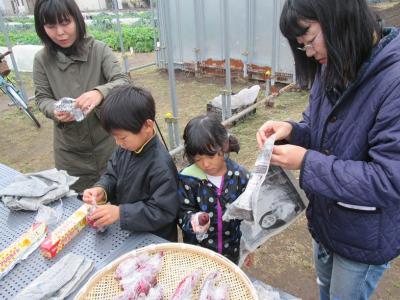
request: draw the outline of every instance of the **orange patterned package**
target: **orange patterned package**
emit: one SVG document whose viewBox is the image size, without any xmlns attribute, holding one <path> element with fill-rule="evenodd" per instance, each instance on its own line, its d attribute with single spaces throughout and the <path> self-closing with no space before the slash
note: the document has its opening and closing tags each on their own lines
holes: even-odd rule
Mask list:
<svg viewBox="0 0 400 300">
<path fill-rule="evenodd" d="M 21 236 L 8 247 L 0 252 L 0 279 L 4 276 L 18 263 L 22 260 L 26 259 L 35 249 L 37 249 L 40 243 L 44 238 L 47 231 L 47 227 L 45 223 L 35 223 Z"/>
<path fill-rule="evenodd" d="M 87 223 L 86 218 L 89 212 L 90 205 L 84 204 L 77 210 L 67 219 L 52 232 L 50 233 L 42 243 L 40 247 L 41 252 L 44 257 L 51 258 L 55 257 L 65 246 L 69 242 L 85 227 Z"/>
</svg>

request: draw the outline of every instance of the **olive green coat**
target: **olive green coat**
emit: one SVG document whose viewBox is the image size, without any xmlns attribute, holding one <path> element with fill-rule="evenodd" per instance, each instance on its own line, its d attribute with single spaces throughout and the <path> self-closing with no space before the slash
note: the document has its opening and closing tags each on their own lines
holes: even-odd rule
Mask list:
<svg viewBox="0 0 400 300">
<path fill-rule="evenodd" d="M 44 48 L 36 54 L 33 67 L 33 78 L 35 86 L 35 95 L 37 104 L 40 110 L 47 117 L 54 120 L 54 155 L 56 168 L 66 170 L 69 174 L 81 178 L 71 187 L 77 191 L 81 191 L 96 182 L 105 169 L 108 160 L 115 147 L 115 143 L 112 137 L 101 127 L 99 119 L 99 107 L 96 107 L 82 122 L 75 122 L 61 123 L 54 119 L 54 103 L 63 97 L 69 97 L 76 98 L 85 92 L 95 89 L 101 92 L 104 98 L 112 87 L 129 82 L 128 77 L 123 73 L 119 63 L 109 47 L 101 42 L 89 37 L 85 39 L 85 47 L 80 55 L 66 56 L 59 51 L 54 57 Z"/>
</svg>

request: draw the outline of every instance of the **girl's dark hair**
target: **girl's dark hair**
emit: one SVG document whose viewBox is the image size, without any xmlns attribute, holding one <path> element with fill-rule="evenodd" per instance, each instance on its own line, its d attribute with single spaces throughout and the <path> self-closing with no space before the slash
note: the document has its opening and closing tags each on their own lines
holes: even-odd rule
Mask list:
<svg viewBox="0 0 400 300">
<path fill-rule="evenodd" d="M 227 130 L 215 116 L 211 115 L 212 116 L 198 116 L 189 121 L 184 130 L 183 138 L 185 146 L 185 150 L 184 154 L 190 163 L 194 163 L 194 157 L 197 155 L 206 155 L 213 156 L 218 153 L 227 153 L 234 152 L 239 153 L 240 147 L 238 140 L 233 136 L 228 134 Z"/>
<path fill-rule="evenodd" d="M 78 54 L 83 48 L 84 38 L 86 35 L 86 26 L 81 12 L 78 6 L 74 0 L 38 0 L 35 4 L 34 11 L 35 27 L 37 34 L 45 46 L 45 48 L 53 54 L 58 50 L 65 51 L 62 47 L 60 47 L 51 40 L 44 29 L 44 25 L 49 24 L 53 25 L 62 22 L 67 21 L 72 17 L 76 24 L 77 38 L 74 44 L 68 49 L 68 53 Z"/>
<path fill-rule="evenodd" d="M 323 84 L 326 89 L 330 89 L 337 88 L 341 90 L 350 82 L 355 79 L 358 71 L 364 61 L 368 58 L 375 43 L 379 40 L 381 32 L 379 24 L 376 18 L 368 6 L 365 0 L 286 0 L 280 18 L 280 28 L 282 33 L 288 40 L 293 53 L 296 66 L 296 74 L 297 80 L 300 85 L 307 85 L 313 81 L 317 72 L 320 72 L 322 66 L 316 61 L 306 56 L 305 52 L 300 51 L 296 48 L 304 46 L 297 43 L 296 38 L 305 34 L 307 29 L 298 24 L 300 20 L 316 21 L 320 24 L 327 51 L 327 64 L 324 73 Z"/>
<path fill-rule="evenodd" d="M 105 102 L 101 110 L 100 120 L 103 127 L 107 132 L 111 132 L 114 130 L 124 130 L 129 131 L 135 134 L 139 133 L 146 120 L 155 120 L 155 102 L 151 94 L 144 89 L 127 84 L 115 87 L 108 94 L 104 101 Z"/>
</svg>

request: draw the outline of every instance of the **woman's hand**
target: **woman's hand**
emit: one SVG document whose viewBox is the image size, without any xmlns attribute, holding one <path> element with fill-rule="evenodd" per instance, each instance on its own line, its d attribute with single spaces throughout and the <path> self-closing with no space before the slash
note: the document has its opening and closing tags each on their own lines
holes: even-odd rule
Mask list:
<svg viewBox="0 0 400 300">
<path fill-rule="evenodd" d="M 282 167 L 282 168 L 290 170 L 297 170 L 301 168 L 304 157 L 307 149 L 297 146 L 288 144 L 286 145 L 274 146 L 273 149 L 271 161 L 271 164 Z"/>
<path fill-rule="evenodd" d="M 105 197 L 105 192 L 103 188 L 99 187 L 95 187 L 88 189 L 84 190 L 82 199 L 85 203 L 93 205 L 94 203 L 92 202 L 100 203 L 104 202 L 106 200 Z"/>
<path fill-rule="evenodd" d="M 103 98 L 103 95 L 97 90 L 93 90 L 84 93 L 77 98 L 76 97 L 75 106 L 81 109 L 85 114 L 86 115 L 90 113 L 94 108 L 100 104 Z"/>
<path fill-rule="evenodd" d="M 64 112 L 54 111 L 54 116 L 56 120 L 63 123 L 75 121 L 75 117 L 72 115 L 66 112 Z"/>
<path fill-rule="evenodd" d="M 277 135 L 276 136 L 276 141 L 286 139 L 287 141 L 289 137 L 293 128 L 291 124 L 287 122 L 277 121 L 267 121 L 261 126 L 257 132 L 256 136 L 258 144 L 260 149 L 262 149 L 267 138 L 273 134 Z"/>
<path fill-rule="evenodd" d="M 108 204 L 106 205 L 101 205 L 96 208 L 96 209 L 90 217 L 94 222 L 93 226 L 98 227 L 102 227 L 110 225 L 114 223 L 120 219 L 120 210 L 119 206 L 117 206 Z"/>
</svg>

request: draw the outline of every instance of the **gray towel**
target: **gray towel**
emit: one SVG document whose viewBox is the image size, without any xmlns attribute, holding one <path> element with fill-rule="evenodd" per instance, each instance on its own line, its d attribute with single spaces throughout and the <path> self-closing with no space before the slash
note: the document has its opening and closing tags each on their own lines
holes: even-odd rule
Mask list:
<svg viewBox="0 0 400 300">
<path fill-rule="evenodd" d="M 12 183 L 0 190 L 0 196 L 5 205 L 10 209 L 15 210 L 37 210 L 41 204 L 47 204 L 53 201 L 61 198 L 65 196 L 70 196 L 76 194 L 72 191 L 70 191 L 69 187 L 78 180 L 78 177 L 69 176 L 66 171 L 54 169 L 39 172 L 20 175 L 15 177 Z"/>
<path fill-rule="evenodd" d="M 93 267 L 93 262 L 89 260 L 85 260 L 83 256 L 72 254 L 74 253 L 68 253 L 50 268 L 43 273 L 18 294 L 13 298 L 16 300 L 29 300 L 52 299 L 63 299 L 73 292 L 76 287 L 80 284 L 85 277 L 90 272 Z"/>
</svg>

